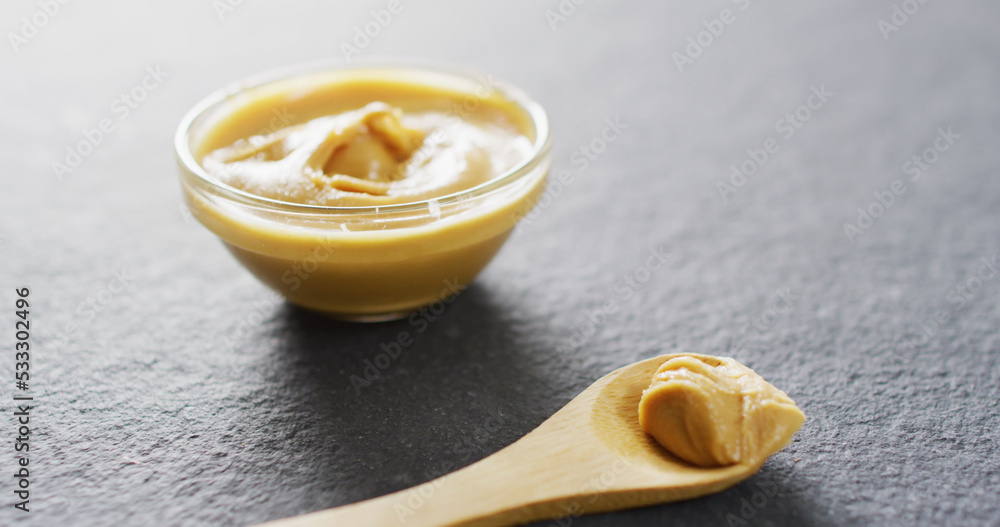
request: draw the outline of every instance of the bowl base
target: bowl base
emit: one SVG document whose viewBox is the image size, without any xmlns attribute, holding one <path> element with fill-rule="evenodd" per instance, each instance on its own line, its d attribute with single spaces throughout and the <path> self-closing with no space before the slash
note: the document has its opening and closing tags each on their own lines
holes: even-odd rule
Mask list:
<svg viewBox="0 0 1000 527">
<path fill-rule="evenodd" d="M 333 319 L 346 322 L 365 323 L 371 323 L 386 322 L 404 319 L 414 312 L 413 310 L 408 310 L 384 313 L 370 314 L 351 315 L 340 313 L 334 313 L 315 309 L 305 308 L 324 315 Z"/>
</svg>

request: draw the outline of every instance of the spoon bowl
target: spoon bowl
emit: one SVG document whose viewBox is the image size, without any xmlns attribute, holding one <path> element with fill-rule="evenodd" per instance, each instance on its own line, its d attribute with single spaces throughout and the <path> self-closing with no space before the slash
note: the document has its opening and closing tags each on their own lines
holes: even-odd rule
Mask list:
<svg viewBox="0 0 1000 527">
<path fill-rule="evenodd" d="M 413 527 L 448 526 L 479 527 L 515 525 L 544 519 L 612 511 L 688 499 L 719 492 L 753 475 L 764 462 L 707 468 L 693 465 L 671 454 L 640 428 L 637 410 L 642 393 L 661 364 L 674 357 L 699 355 L 687 353 L 660 356 L 625 366 L 602 377 L 530 433 L 504 449 L 476 463 L 422 485 L 374 499 L 265 524 L 270 527 L 377 526 L 404 524 Z"/>
</svg>

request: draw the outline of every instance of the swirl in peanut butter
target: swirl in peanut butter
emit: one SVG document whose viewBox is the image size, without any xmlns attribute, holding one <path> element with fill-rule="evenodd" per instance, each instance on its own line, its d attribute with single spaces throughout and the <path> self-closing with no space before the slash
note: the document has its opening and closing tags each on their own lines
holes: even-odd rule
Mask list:
<svg viewBox="0 0 1000 527">
<path fill-rule="evenodd" d="M 225 184 L 256 195 L 281 201 L 324 206 L 368 206 L 412 202 L 448 195 L 482 184 L 515 168 L 532 154 L 531 141 L 506 123 L 456 118 L 444 112 L 426 111 L 407 113 L 386 103 L 376 101 L 356 110 L 320 117 L 263 135 L 249 137 L 209 153 L 202 162 L 205 169 Z"/>
</svg>

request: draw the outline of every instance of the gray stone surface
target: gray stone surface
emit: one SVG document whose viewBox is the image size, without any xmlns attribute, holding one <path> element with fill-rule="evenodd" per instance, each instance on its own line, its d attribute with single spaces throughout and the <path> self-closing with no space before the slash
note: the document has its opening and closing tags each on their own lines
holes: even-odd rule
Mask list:
<svg viewBox="0 0 1000 527">
<path fill-rule="evenodd" d="M 423 482 L 454 466 L 470 464 L 517 440 L 608 370 L 655 354 L 683 351 L 734 355 L 795 398 L 810 417 L 793 443 L 746 483 L 705 499 L 573 520 L 572 525 L 999 525 L 1000 280 L 971 278 L 1000 248 L 1000 67 L 1000 8 L 989 2 L 926 2 L 885 39 L 878 24 L 894 14 L 891 1 L 586 2 L 553 30 L 545 14 L 557 1 L 525 2 L 404 2 L 404 10 L 360 53 L 364 56 L 410 55 L 452 62 L 507 78 L 534 94 L 549 110 L 555 131 L 554 170 L 570 170 L 574 178 L 459 299 L 422 331 L 404 321 L 377 325 L 342 325 L 282 304 L 237 265 L 212 235 L 182 214 L 170 140 L 182 114 L 209 91 L 248 74 L 305 60 L 341 56 L 341 45 L 387 3 L 245 2 L 219 17 L 211 2 L 72 2 L 23 44 L 1 49 L 0 302 L 8 307 L 0 343 L 12 347 L 14 287 L 31 286 L 32 360 L 31 513 L 13 510 L 13 355 L 5 351 L 0 368 L 0 525 L 244 525 L 371 498 Z M 414 333 L 416 341 L 370 384 L 355 391 L 351 382 L 401 330 Z M 106 117 L 115 127 L 72 172 L 58 179 L 50 166 Z M 898 179 L 906 190 L 862 235 L 850 240 L 843 227 Z M 716 185 L 770 137 L 778 148 L 737 191 L 722 198 Z M 726 7 L 735 19 L 681 72 L 674 59 Z M 585 168 L 573 156 L 617 116 L 629 127 Z M 917 179 L 903 165 L 950 127 L 958 136 Z M 127 114 L 117 99 L 157 66 L 169 75 Z M 833 93 L 792 134 L 777 122 L 808 100 L 811 86 Z M 650 246 L 669 251 L 668 263 L 638 288 L 617 284 L 642 266 Z M 17 34 L 39 4 L 24 0 L 4 4 L 0 28 Z M 619 308 L 591 328 L 587 315 L 610 300 Z M 105 291 L 117 273 L 126 275 L 123 292 Z M 919 329 L 937 316 L 945 321 L 926 338 Z"/>
</svg>

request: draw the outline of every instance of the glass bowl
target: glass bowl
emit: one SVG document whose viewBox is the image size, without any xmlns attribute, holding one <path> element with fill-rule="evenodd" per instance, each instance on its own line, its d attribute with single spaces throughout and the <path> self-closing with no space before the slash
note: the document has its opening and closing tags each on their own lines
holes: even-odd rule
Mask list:
<svg viewBox="0 0 1000 527">
<path fill-rule="evenodd" d="M 410 60 L 349 65 L 327 62 L 296 66 L 258 75 L 221 89 L 198 103 L 183 119 L 174 138 L 184 199 L 194 218 L 219 237 L 235 258 L 262 282 L 282 294 L 289 302 L 345 320 L 374 321 L 401 318 L 421 307 L 451 298 L 474 279 L 502 247 L 518 221 L 531 210 L 543 190 L 551 161 L 549 123 L 543 108 L 519 89 L 492 76 L 424 62 Z M 473 188 L 431 199 L 382 206 L 336 207 L 284 202 L 251 194 L 221 182 L 201 167 L 202 145 L 214 124 L 250 102 L 263 98 L 274 107 L 273 116 L 261 116 L 261 129 L 273 131 L 310 89 L 361 78 L 385 79 L 468 93 L 452 110 L 456 118 L 476 110 L 481 103 L 501 99 L 530 125 L 531 155 L 519 165 Z"/>
</svg>

